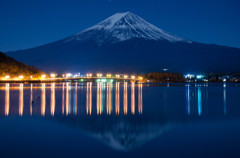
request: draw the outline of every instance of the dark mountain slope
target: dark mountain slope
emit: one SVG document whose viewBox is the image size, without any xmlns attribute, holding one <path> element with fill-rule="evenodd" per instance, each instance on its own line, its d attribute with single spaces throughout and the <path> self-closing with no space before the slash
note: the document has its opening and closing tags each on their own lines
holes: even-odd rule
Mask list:
<svg viewBox="0 0 240 158">
<path fill-rule="evenodd" d="M 38 69 L 32 66 L 29 66 L 16 60 L 12 58 L 7 56 L 1 52 L 0 53 L 0 76 L 11 75 L 11 76 L 24 75 L 28 76 L 33 75 L 37 76 L 41 75 L 42 72 Z"/>
</svg>

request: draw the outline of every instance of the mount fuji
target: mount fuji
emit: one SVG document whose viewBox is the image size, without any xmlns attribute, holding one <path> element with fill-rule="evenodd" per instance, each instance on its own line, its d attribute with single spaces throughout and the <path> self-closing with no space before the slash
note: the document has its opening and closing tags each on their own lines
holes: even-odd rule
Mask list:
<svg viewBox="0 0 240 158">
<path fill-rule="evenodd" d="M 99 71 L 104 72 L 125 72 L 138 73 L 142 72 L 161 71 L 164 69 L 168 69 L 175 72 L 232 72 L 240 70 L 240 63 L 238 60 L 240 57 L 240 49 L 210 44 L 204 44 L 196 42 L 173 35 L 151 24 L 140 17 L 130 12 L 126 12 L 124 13 L 117 13 L 95 25 L 69 37 L 60 40 L 55 42 L 33 48 L 16 51 L 6 52 L 8 55 L 28 64 L 36 66 L 46 72 L 66 72 L 70 71 L 83 72 L 95 72 Z"/>
</svg>

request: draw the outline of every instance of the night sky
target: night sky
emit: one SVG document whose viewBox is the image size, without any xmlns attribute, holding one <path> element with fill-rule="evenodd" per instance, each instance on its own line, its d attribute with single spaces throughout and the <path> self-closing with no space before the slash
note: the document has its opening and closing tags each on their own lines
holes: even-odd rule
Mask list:
<svg viewBox="0 0 240 158">
<path fill-rule="evenodd" d="M 129 11 L 134 13 L 160 28 L 175 35 L 198 42 L 209 43 L 213 43 L 221 45 L 231 46 L 240 48 L 240 22 L 239 18 L 240 12 L 239 8 L 240 4 L 239 0 L 181 0 L 130 0 L 64 0 L 0 0 L 0 51 L 6 51 L 30 48 L 58 40 L 69 36 L 95 24 L 117 12 L 124 12 Z"/>
</svg>

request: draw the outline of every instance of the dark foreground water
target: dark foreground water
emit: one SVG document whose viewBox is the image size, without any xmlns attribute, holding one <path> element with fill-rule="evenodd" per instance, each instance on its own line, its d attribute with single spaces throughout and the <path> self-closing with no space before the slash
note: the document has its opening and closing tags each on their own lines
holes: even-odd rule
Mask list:
<svg viewBox="0 0 240 158">
<path fill-rule="evenodd" d="M 156 84 L 152 85 L 142 84 L 94 84 L 90 83 L 86 84 L 76 83 L 53 84 L 0 84 L 0 158 L 11 157 L 33 158 L 34 157 L 64 157 L 68 158 L 73 157 L 102 157 L 106 158 L 111 157 L 118 158 L 139 157 L 161 157 L 165 158 L 172 157 L 224 157 L 229 158 L 233 157 L 240 158 L 240 85 L 234 84 L 174 84 L 166 85 Z"/>
</svg>

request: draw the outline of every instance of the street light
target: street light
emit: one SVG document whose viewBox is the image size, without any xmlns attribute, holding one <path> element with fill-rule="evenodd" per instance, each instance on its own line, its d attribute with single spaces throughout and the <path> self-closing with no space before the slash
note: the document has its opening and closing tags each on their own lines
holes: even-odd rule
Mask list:
<svg viewBox="0 0 240 158">
<path fill-rule="evenodd" d="M 111 74 L 107 74 L 107 77 L 111 77 Z"/>
<path fill-rule="evenodd" d="M 67 77 L 71 77 L 73 75 L 71 73 L 67 73 L 66 76 Z"/>
<path fill-rule="evenodd" d="M 115 75 L 117 79 L 118 78 L 121 76 L 117 74 Z"/>
<path fill-rule="evenodd" d="M 90 73 L 86 75 L 88 76 L 86 77 L 92 77 L 92 74 Z"/>
<path fill-rule="evenodd" d="M 57 77 L 56 76 L 56 74 L 52 73 L 50 76 L 53 78 Z"/>
<path fill-rule="evenodd" d="M 102 75 L 103 74 L 99 73 L 98 72 L 97 77 L 102 77 Z"/>
</svg>

